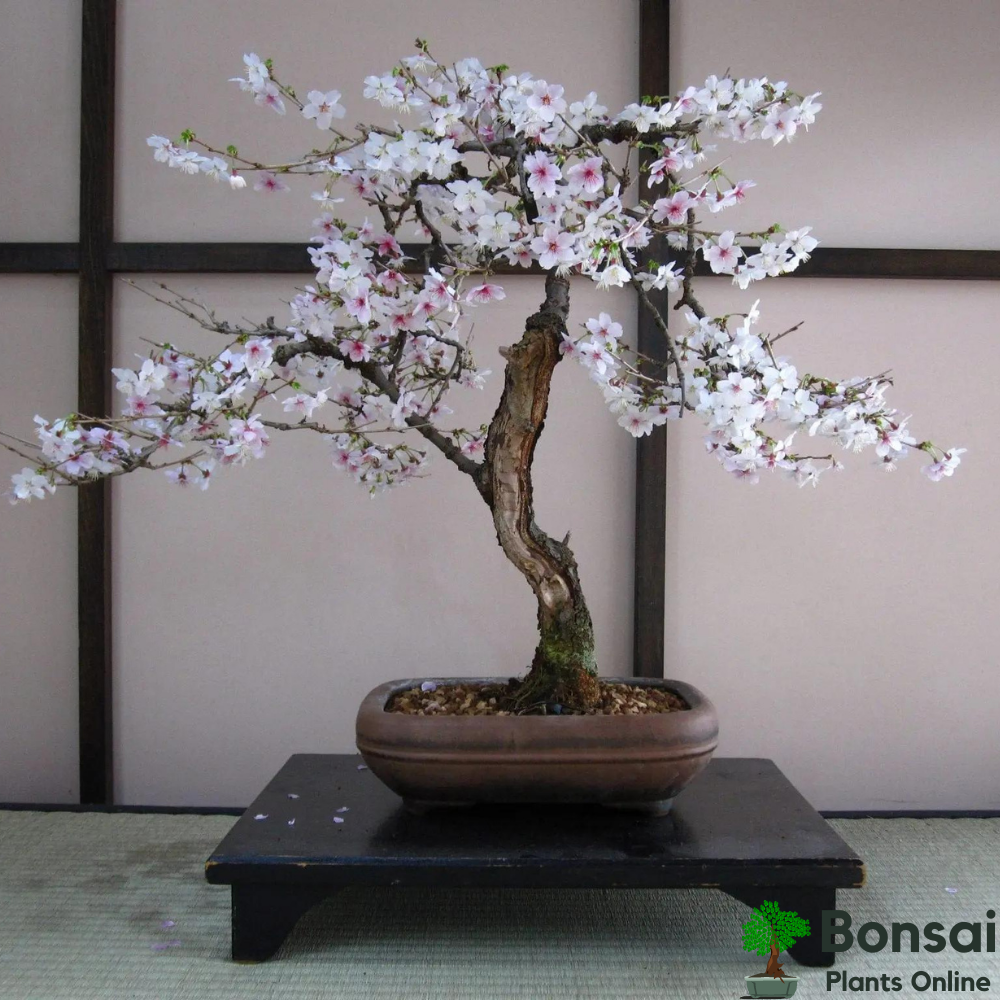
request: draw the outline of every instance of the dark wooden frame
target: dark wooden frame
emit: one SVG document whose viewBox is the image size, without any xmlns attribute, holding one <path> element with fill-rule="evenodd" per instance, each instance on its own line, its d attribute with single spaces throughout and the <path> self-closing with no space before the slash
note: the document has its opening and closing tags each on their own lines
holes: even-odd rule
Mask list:
<svg viewBox="0 0 1000 1000">
<path fill-rule="evenodd" d="M 311 267 L 303 245 L 292 243 L 117 243 L 113 241 L 116 0 L 83 0 L 80 169 L 80 227 L 78 243 L 0 243 L 0 274 L 77 274 L 79 278 L 79 408 L 82 412 L 103 410 L 107 404 L 109 360 L 112 348 L 112 274 L 117 273 L 310 273 Z M 80 489 L 78 524 L 80 743 L 80 798 L 82 804 L 99 805 L 113 802 L 110 515 L 110 491 L 105 483 Z M 664 646 L 667 434 L 664 427 L 638 442 L 636 463 L 634 606 L 634 673 L 639 676 L 663 676 Z M 898 278 L 1000 280 L 1000 250 L 845 248 L 821 248 L 791 278 Z M 670 0 L 641 0 L 639 84 L 641 94 L 669 94 Z M 639 348 L 662 358 L 662 340 L 647 317 L 639 317 Z M 513 267 L 510 274 L 530 273 Z"/>
<path fill-rule="evenodd" d="M 112 340 L 112 286 L 107 260 L 114 229 L 114 193 L 116 6 L 115 0 L 82 0 L 82 28 L 78 338 L 78 411 L 96 416 L 109 411 Z M 80 802 L 101 803 L 113 801 L 111 598 L 111 489 L 108 480 L 82 486 L 78 491 L 78 643 Z"/>
</svg>

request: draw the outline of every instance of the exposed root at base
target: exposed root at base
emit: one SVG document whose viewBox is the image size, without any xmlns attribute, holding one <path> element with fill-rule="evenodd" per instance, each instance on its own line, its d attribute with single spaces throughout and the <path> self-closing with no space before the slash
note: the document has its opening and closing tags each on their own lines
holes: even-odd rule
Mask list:
<svg viewBox="0 0 1000 1000">
<path fill-rule="evenodd" d="M 533 668 L 523 680 L 514 679 L 508 685 L 503 707 L 515 714 L 531 714 L 551 705 L 559 705 L 562 711 L 570 713 L 585 713 L 597 704 L 600 696 L 599 682 L 597 677 L 581 667 L 561 671 L 562 676 L 553 683 L 553 676 L 538 672 Z"/>
</svg>

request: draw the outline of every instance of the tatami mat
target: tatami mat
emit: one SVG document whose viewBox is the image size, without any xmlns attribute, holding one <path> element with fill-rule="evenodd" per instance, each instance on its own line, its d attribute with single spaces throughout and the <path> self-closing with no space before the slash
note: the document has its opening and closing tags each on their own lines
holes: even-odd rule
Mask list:
<svg viewBox="0 0 1000 1000">
<path fill-rule="evenodd" d="M 717 891 L 474 891 L 442 889 L 346 891 L 306 915 L 275 960 L 253 967 L 229 962 L 229 890 L 203 881 L 203 862 L 234 821 L 229 817 L 0 812 L 0 999 L 5 1000 L 309 1000 L 353 998 L 567 998 L 732 998 L 743 993 L 743 976 L 762 969 L 761 959 L 741 953 L 740 932 L 746 909 Z M 1000 909 L 1000 820 L 836 820 L 834 826 L 868 863 L 868 884 L 861 890 L 840 893 L 839 901 L 859 923 L 985 921 L 987 908 Z M 998 954 L 866 953 L 855 947 L 835 967 L 852 975 L 901 975 L 905 987 L 896 997 L 936 996 L 912 990 L 908 982 L 916 970 L 990 977 L 993 991 L 1000 989 Z M 798 997 L 827 995 L 824 970 L 799 970 L 790 959 L 787 967 L 801 975 Z"/>
</svg>

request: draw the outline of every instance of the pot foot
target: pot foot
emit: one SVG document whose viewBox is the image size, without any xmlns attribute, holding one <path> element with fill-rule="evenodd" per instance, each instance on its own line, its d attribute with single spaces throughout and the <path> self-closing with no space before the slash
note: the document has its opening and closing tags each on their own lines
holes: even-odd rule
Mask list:
<svg viewBox="0 0 1000 1000">
<path fill-rule="evenodd" d="M 641 802 L 613 802 L 603 803 L 606 808 L 640 813 L 655 816 L 664 816 L 670 814 L 675 798 L 665 798 L 667 799 Z"/>
</svg>

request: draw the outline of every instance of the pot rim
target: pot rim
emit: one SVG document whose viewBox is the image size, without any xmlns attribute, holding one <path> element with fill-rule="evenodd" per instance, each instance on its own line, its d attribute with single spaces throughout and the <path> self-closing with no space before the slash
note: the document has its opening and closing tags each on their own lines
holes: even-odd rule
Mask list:
<svg viewBox="0 0 1000 1000">
<path fill-rule="evenodd" d="M 531 720 L 528 724 L 537 724 L 536 720 L 560 720 L 561 724 L 579 724 L 585 720 L 589 724 L 619 724 L 621 720 L 657 720 L 662 724 L 666 719 L 692 712 L 715 711 L 711 701 L 698 689 L 687 683 L 667 678 L 613 677 L 600 676 L 599 680 L 611 683 L 621 683 L 636 687 L 651 687 L 664 688 L 681 697 L 687 703 L 687 708 L 673 712 L 648 713 L 635 715 L 586 715 L 569 713 L 564 715 L 532 715 L 502 716 L 495 714 L 477 715 L 416 715 L 388 712 L 387 706 L 393 695 L 430 681 L 441 686 L 460 684 L 486 685 L 506 683 L 510 678 L 496 677 L 425 677 L 398 679 L 380 684 L 366 695 L 362 705 L 376 699 L 381 711 L 389 715 L 397 715 L 408 720 L 453 724 L 464 724 L 471 721 L 480 726 L 487 720 L 496 720 L 502 723 L 514 718 L 522 721 Z"/>
<path fill-rule="evenodd" d="M 763 979 L 769 978 L 773 981 L 777 980 L 777 977 L 770 977 L 751 974 L 744 977 L 747 982 L 753 981 L 758 982 Z M 787 973 L 783 975 L 783 981 L 799 981 L 799 976 Z"/>
</svg>

